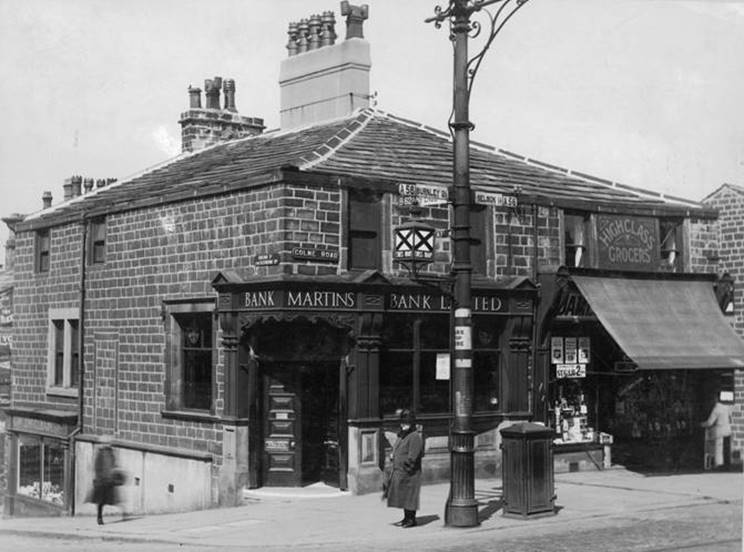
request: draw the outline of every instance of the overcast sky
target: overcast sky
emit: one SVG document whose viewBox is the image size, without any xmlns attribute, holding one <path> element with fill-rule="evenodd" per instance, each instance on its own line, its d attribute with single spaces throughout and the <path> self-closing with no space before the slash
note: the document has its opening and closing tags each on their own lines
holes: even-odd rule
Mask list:
<svg viewBox="0 0 744 552">
<path fill-rule="evenodd" d="M 691 0 L 530 0 L 502 31 L 481 67 L 471 100 L 471 120 L 477 125 L 472 138 L 547 162 L 631 185 L 699 200 L 725 182 L 744 184 L 744 69 L 744 1 Z M 338 35 L 345 33 L 337 0 L 0 0 L 0 101 L 4 130 L 0 135 L 0 215 L 38 211 L 43 190 L 53 191 L 55 203 L 62 199 L 62 181 L 74 173 L 93 178 L 117 177 L 121 179 L 180 152 L 179 114 L 188 107 L 187 88 L 214 76 L 236 79 L 236 104 L 242 115 L 264 118 L 269 129 L 279 126 L 278 62 L 286 56 L 287 23 L 326 10 L 336 11 Z M 379 108 L 444 130 L 451 107 L 452 50 L 445 30 L 423 22 L 432 14 L 437 0 L 368 0 L 370 15 L 364 27 L 372 52 L 371 86 Z"/>
</svg>

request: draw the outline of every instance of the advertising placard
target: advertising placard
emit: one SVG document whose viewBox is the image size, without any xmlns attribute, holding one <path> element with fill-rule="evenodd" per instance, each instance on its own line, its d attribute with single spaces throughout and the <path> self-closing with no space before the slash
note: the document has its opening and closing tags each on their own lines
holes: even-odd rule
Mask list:
<svg viewBox="0 0 744 552">
<path fill-rule="evenodd" d="M 577 338 L 573 337 L 565 337 L 564 340 L 564 362 L 567 364 L 573 364 L 577 363 Z"/>
<path fill-rule="evenodd" d="M 559 364 L 563 363 L 563 337 L 551 337 L 551 362 L 554 364 Z"/>
<path fill-rule="evenodd" d="M 578 337 L 578 355 L 577 359 L 578 363 L 582 363 L 585 364 L 589 363 L 590 355 L 590 337 Z"/>
<path fill-rule="evenodd" d="M 586 377 L 586 364 L 557 364 L 556 367 L 556 379 L 571 378 L 582 378 Z"/>
</svg>

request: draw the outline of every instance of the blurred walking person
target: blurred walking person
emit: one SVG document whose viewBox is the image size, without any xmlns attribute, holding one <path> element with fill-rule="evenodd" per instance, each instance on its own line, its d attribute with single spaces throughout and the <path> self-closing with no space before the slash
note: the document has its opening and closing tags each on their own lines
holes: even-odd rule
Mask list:
<svg viewBox="0 0 744 552">
<path fill-rule="evenodd" d="M 88 501 L 97 504 L 97 524 L 103 525 L 103 509 L 105 505 L 117 505 L 119 502 L 119 493 L 117 487 L 123 483 L 123 472 L 117 469 L 115 453 L 111 445 L 111 436 L 104 436 L 100 439 L 96 454 L 94 464 L 94 472 L 93 487 Z"/>
<path fill-rule="evenodd" d="M 416 512 L 420 506 L 421 468 L 421 462 L 424 452 L 424 445 L 422 436 L 417 430 L 415 415 L 412 411 L 405 409 L 400 413 L 400 431 L 392 453 L 392 472 L 387 490 L 387 506 L 404 509 L 404 518 L 395 524 L 407 529 L 416 526 Z"/>
</svg>

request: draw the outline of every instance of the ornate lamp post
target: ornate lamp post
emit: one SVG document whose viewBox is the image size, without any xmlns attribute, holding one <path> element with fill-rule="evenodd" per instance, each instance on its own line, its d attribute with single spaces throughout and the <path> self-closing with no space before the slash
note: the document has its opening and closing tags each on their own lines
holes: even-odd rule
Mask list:
<svg viewBox="0 0 744 552">
<path fill-rule="evenodd" d="M 484 56 L 497 34 L 506 23 L 528 0 L 450 0 L 447 8 L 435 7 L 435 16 L 426 19 L 438 28 L 448 19 L 450 26 L 450 38 L 454 46 L 453 113 L 449 124 L 454 144 L 453 174 L 454 178 L 452 239 L 454 255 L 452 271 L 454 275 L 454 350 L 452 354 L 453 376 L 453 418 L 450 429 L 451 485 L 445 511 L 445 525 L 457 527 L 471 527 L 479 524 L 477 506 L 474 496 L 474 432 L 471 427 L 473 390 L 472 339 L 470 239 L 470 211 L 472 196 L 469 179 L 469 134 L 474 125 L 469 121 L 469 100 L 474 78 Z M 491 27 L 480 52 L 468 59 L 468 38 L 480 36 L 482 25 L 470 19 L 472 14 L 481 11 L 487 15 Z M 493 13 L 485 8 L 489 6 L 496 8 Z"/>
</svg>

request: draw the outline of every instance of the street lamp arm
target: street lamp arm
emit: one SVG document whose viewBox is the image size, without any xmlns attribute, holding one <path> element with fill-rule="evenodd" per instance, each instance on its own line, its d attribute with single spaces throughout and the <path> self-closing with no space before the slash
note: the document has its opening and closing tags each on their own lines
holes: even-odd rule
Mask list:
<svg viewBox="0 0 744 552">
<path fill-rule="evenodd" d="M 468 61 L 468 96 L 471 93 L 475 77 L 485 55 L 490 48 L 494 40 L 504 26 L 514 15 L 529 0 L 516 0 L 514 4 L 511 0 L 493 0 L 482 3 L 479 9 L 486 5 L 498 2 L 502 2 L 494 14 L 486 8 L 482 10 L 487 14 L 490 26 L 490 31 L 484 45 L 481 50 Z M 481 23 L 477 21 L 473 21 L 472 26 L 475 31 L 470 38 L 475 38 L 481 33 Z M 504 15 L 504 10 L 509 6 L 510 10 Z"/>
</svg>

